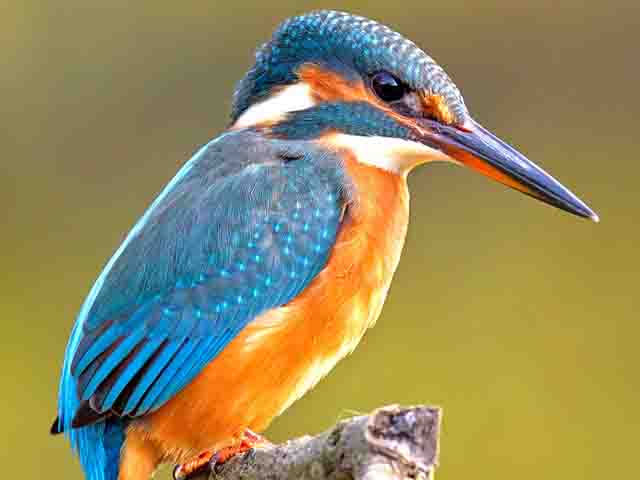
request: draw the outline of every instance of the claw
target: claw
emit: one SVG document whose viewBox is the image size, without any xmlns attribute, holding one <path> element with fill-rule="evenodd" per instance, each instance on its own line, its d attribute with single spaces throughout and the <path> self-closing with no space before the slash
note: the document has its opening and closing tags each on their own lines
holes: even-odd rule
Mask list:
<svg viewBox="0 0 640 480">
<path fill-rule="evenodd" d="M 174 480 L 185 480 L 196 476 L 202 473 L 208 473 L 211 459 L 216 455 L 210 451 L 204 451 L 194 458 L 184 463 L 174 466 L 173 475 Z"/>
</svg>

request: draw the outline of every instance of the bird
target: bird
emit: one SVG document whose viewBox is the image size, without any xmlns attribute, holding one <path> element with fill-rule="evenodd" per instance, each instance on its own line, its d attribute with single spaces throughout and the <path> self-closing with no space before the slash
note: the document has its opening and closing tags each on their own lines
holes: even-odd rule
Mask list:
<svg viewBox="0 0 640 480">
<path fill-rule="evenodd" d="M 439 160 L 465 166 L 520 192 L 571 213 L 598 222 L 597 214 L 546 172 L 473 119 L 458 88 L 437 62 L 410 40 L 379 22 L 341 11 L 319 10 L 285 19 L 257 52 L 254 63 L 235 88 L 228 129 L 203 146 L 183 165 L 133 227 L 101 272 L 79 311 L 66 348 L 59 389 L 57 415 L 50 432 L 66 434 L 88 480 L 141 480 L 149 478 L 160 463 L 174 463 L 174 478 L 183 479 L 249 449 L 268 444 L 261 434 L 272 420 L 308 391 L 354 348 L 379 317 L 403 248 L 409 220 L 408 173 L 418 166 Z"/>
</svg>

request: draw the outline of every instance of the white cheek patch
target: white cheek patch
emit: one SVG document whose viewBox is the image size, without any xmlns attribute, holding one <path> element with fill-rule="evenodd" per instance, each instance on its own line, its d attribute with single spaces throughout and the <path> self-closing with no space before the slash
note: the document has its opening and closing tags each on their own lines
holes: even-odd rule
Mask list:
<svg viewBox="0 0 640 480">
<path fill-rule="evenodd" d="M 438 150 L 421 143 L 398 138 L 374 136 L 369 137 L 344 134 L 335 134 L 330 137 L 327 143 L 334 147 L 347 149 L 351 151 L 359 162 L 399 174 L 406 175 L 414 166 L 433 161 L 444 161 L 458 163 L 455 159 Z"/>
<path fill-rule="evenodd" d="M 237 129 L 249 127 L 268 122 L 276 122 L 284 117 L 287 113 L 307 109 L 316 105 L 313 99 L 309 85 L 305 83 L 298 83 L 286 87 L 276 94 L 267 99 L 248 108 L 236 121 L 232 127 Z"/>
</svg>

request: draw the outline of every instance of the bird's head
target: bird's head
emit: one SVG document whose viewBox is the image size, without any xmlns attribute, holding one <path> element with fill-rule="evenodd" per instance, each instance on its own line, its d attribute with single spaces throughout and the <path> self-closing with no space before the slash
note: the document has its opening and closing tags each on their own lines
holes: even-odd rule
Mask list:
<svg viewBox="0 0 640 480">
<path fill-rule="evenodd" d="M 486 130 L 470 116 L 459 90 L 441 67 L 414 43 L 383 25 L 362 17 L 336 11 L 319 11 L 287 19 L 275 32 L 271 40 L 258 51 L 255 64 L 240 83 L 235 93 L 232 115 L 233 128 L 257 128 L 280 138 L 323 141 L 336 146 L 351 149 L 358 161 L 404 175 L 416 165 L 437 160 L 452 161 L 469 167 L 506 185 L 571 213 L 597 221 L 597 215 L 570 191 L 519 152 Z"/>
</svg>

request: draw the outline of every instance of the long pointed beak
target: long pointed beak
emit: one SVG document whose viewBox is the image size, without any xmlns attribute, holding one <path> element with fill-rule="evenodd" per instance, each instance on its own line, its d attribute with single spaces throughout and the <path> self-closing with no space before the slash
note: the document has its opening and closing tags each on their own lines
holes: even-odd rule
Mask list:
<svg viewBox="0 0 640 480">
<path fill-rule="evenodd" d="M 449 126 L 427 119 L 420 119 L 422 141 L 428 145 L 439 149 L 456 161 L 473 169 L 510 187 L 570 213 L 598 222 L 600 217 L 575 195 L 551 176 L 516 150 L 485 129 L 472 119 L 468 119 L 463 126 Z"/>
</svg>

